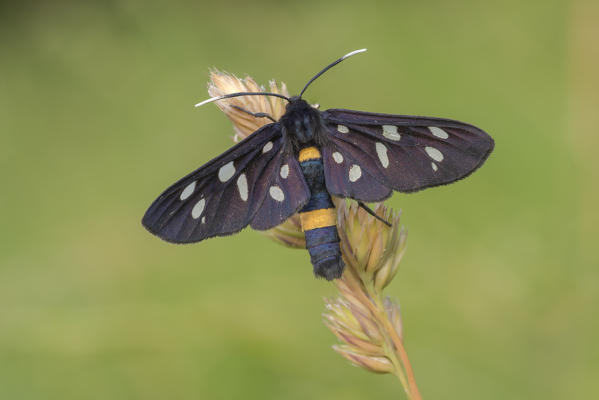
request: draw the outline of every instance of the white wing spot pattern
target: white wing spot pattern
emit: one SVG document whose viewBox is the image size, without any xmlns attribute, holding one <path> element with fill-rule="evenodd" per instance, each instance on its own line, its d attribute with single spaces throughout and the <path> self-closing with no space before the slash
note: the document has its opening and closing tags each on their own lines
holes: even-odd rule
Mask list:
<svg viewBox="0 0 599 400">
<path fill-rule="evenodd" d="M 397 126 L 391 125 L 384 125 L 382 126 L 383 130 L 383 136 L 387 138 L 388 139 L 395 141 L 399 141 L 401 139 L 401 135 L 398 133 L 398 129 Z"/>
<path fill-rule="evenodd" d="M 285 164 L 281 167 L 280 172 L 280 176 L 284 179 L 286 179 L 288 177 L 289 173 L 289 165 L 287 164 Z"/>
<path fill-rule="evenodd" d="M 355 182 L 361 177 L 362 173 L 361 169 L 359 165 L 353 164 L 349 170 L 349 179 L 351 182 Z"/>
<path fill-rule="evenodd" d="M 180 200 L 185 200 L 190 197 L 193 193 L 195 189 L 196 183 L 196 181 L 194 181 L 187 186 L 185 188 L 182 192 L 180 196 Z"/>
<path fill-rule="evenodd" d="M 247 201 L 248 199 L 248 187 L 246 175 L 243 173 L 238 177 L 237 182 L 237 184 L 240 196 L 240 197 L 243 201 Z"/>
<path fill-rule="evenodd" d="M 263 154 L 268 152 L 273 148 L 273 144 L 270 140 L 269 142 L 265 144 L 262 150 L 262 152 Z"/>
<path fill-rule="evenodd" d="M 196 203 L 191 212 L 191 214 L 194 219 L 198 219 L 201 215 L 203 213 L 205 205 L 205 199 L 202 198 Z"/>
<path fill-rule="evenodd" d="M 378 141 L 375 145 L 377 154 L 381 163 L 381 165 L 386 169 L 389 165 L 389 161 L 387 152 L 387 148 L 383 143 L 379 142 Z"/>
<path fill-rule="evenodd" d="M 436 127 L 428 127 L 428 128 L 434 136 L 435 136 L 442 139 L 448 139 L 449 136 L 447 132 L 440 128 Z"/>
<path fill-rule="evenodd" d="M 334 152 L 333 154 L 332 152 L 332 156 L 334 160 L 337 164 L 341 164 L 342 163 L 344 159 L 342 154 L 338 152 Z"/>
<path fill-rule="evenodd" d="M 433 171 L 437 172 L 436 171 L 438 170 L 438 166 L 433 162 L 431 164 Z"/>
<path fill-rule="evenodd" d="M 234 161 L 231 161 L 220 168 L 218 173 L 218 177 L 220 181 L 224 183 L 225 182 L 229 180 L 235 173 L 235 168 L 233 162 Z"/>
<path fill-rule="evenodd" d="M 337 128 L 338 131 L 342 133 L 348 133 L 349 131 L 348 127 L 347 127 L 343 125 L 338 125 Z"/>
<path fill-rule="evenodd" d="M 426 145 L 425 150 L 429 157 L 438 162 L 439 162 L 443 161 L 444 157 L 442 153 L 437 149 L 433 147 L 427 146 Z"/>
<path fill-rule="evenodd" d="M 269 193 L 272 198 L 277 201 L 280 202 L 284 201 L 285 198 L 284 193 L 279 186 L 274 185 L 269 188 Z"/>
</svg>

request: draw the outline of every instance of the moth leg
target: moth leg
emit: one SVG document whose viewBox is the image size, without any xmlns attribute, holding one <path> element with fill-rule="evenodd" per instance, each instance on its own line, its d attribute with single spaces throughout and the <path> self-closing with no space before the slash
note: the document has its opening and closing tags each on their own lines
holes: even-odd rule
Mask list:
<svg viewBox="0 0 599 400">
<path fill-rule="evenodd" d="M 230 106 L 238 110 L 246 113 L 253 116 L 258 118 L 260 117 L 264 117 L 269 119 L 274 122 L 276 122 L 276 121 L 273 117 L 266 113 L 258 112 L 259 113 L 254 113 L 250 111 L 236 105 L 232 105 Z"/>
<path fill-rule="evenodd" d="M 380 221 L 386 224 L 387 226 L 392 227 L 391 223 L 390 223 L 379 216 L 371 209 L 361 201 L 357 201 L 360 208 L 361 207 L 362 208 L 371 215 L 376 218 Z"/>
</svg>

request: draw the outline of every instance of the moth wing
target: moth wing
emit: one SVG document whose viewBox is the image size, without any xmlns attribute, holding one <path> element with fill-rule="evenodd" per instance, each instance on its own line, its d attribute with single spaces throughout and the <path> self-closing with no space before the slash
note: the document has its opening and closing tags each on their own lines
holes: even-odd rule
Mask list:
<svg viewBox="0 0 599 400">
<path fill-rule="evenodd" d="M 180 243 L 196 242 L 210 237 L 228 235 L 239 231 L 254 221 L 257 226 L 262 226 L 266 229 L 282 222 L 300 208 L 309 196 L 309 191 L 303 190 L 306 186 L 302 176 L 293 175 L 296 180 L 300 180 L 296 189 L 287 191 L 287 201 L 269 213 L 267 208 L 270 202 L 265 201 L 270 187 L 278 182 L 277 173 L 286 153 L 280 125 L 276 122 L 263 127 L 227 151 L 186 176 L 164 191 L 151 205 L 142 219 L 142 224 L 152 233 L 169 242 Z M 280 186 L 287 188 L 284 182 Z"/>
<path fill-rule="evenodd" d="M 310 197 L 310 190 L 305 180 L 299 163 L 291 151 L 287 151 L 283 150 L 277 154 L 276 159 L 270 164 L 272 169 L 267 175 L 270 177 L 270 181 L 260 189 L 264 192 L 264 199 L 261 205 L 251 223 L 251 227 L 258 230 L 266 230 L 275 227 L 300 210 L 308 201 Z"/>
<path fill-rule="evenodd" d="M 494 141 L 487 133 L 472 125 L 448 119 L 371 113 L 338 109 L 325 110 L 322 115 L 326 125 L 328 142 L 325 148 L 324 164 L 327 187 L 332 194 L 364 201 L 373 201 L 385 198 L 383 187 L 402 192 L 413 192 L 427 188 L 451 183 L 464 178 L 481 166 L 494 148 Z M 354 181 L 350 180 L 352 168 L 360 170 L 362 174 L 359 179 L 353 174 Z M 336 161 L 342 158 L 343 162 Z"/>
<path fill-rule="evenodd" d="M 326 144 L 323 149 L 323 161 L 326 186 L 329 193 L 336 196 L 349 198 L 369 202 L 381 201 L 389 197 L 393 191 L 376 177 L 377 168 L 372 166 L 372 161 L 369 155 L 361 148 L 347 143 L 343 141 L 333 139 Z"/>
</svg>

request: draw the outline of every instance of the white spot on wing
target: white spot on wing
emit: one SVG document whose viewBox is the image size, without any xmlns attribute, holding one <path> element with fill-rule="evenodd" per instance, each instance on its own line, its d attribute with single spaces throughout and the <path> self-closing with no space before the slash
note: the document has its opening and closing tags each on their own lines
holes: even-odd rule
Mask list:
<svg viewBox="0 0 599 400">
<path fill-rule="evenodd" d="M 190 197 L 193 193 L 195 189 L 196 183 L 196 181 L 194 181 L 187 186 L 185 188 L 182 192 L 180 196 L 180 200 L 185 200 Z"/>
<path fill-rule="evenodd" d="M 288 177 L 289 173 L 289 165 L 287 164 L 285 164 L 281 167 L 280 172 L 280 176 L 284 179 L 286 179 Z"/>
<path fill-rule="evenodd" d="M 391 125 L 384 125 L 382 126 L 383 130 L 383 136 L 389 139 L 394 141 L 398 141 L 401 139 L 401 135 L 398 133 L 398 129 L 397 126 Z"/>
<path fill-rule="evenodd" d="M 348 133 L 349 131 L 348 127 L 347 127 L 343 125 L 338 125 L 337 128 L 338 131 L 342 133 Z"/>
<path fill-rule="evenodd" d="M 431 163 L 432 167 L 433 171 L 437 172 L 436 171 L 438 170 L 438 166 L 433 162 Z"/>
<path fill-rule="evenodd" d="M 279 202 L 282 202 L 285 198 L 284 193 L 279 186 L 274 185 L 270 187 L 269 192 L 270 196 L 275 200 Z"/>
<path fill-rule="evenodd" d="M 447 139 L 449 136 L 447 132 L 440 128 L 436 127 L 428 127 L 428 128 L 434 136 L 435 136 L 442 139 Z"/>
<path fill-rule="evenodd" d="M 361 177 L 362 173 L 361 169 L 359 165 L 353 164 L 350 169 L 349 172 L 349 179 L 351 182 L 355 182 Z"/>
<path fill-rule="evenodd" d="M 263 153 L 267 153 L 269 151 L 273 148 L 273 144 L 270 140 L 269 142 L 265 144 L 262 150 Z"/>
<path fill-rule="evenodd" d="M 238 177 L 237 182 L 237 184 L 240 196 L 240 197 L 243 201 L 247 201 L 248 197 L 248 187 L 246 175 L 243 173 Z"/>
<path fill-rule="evenodd" d="M 386 168 L 389 166 L 389 161 L 387 153 L 387 148 L 383 143 L 379 142 L 377 142 L 375 146 L 376 147 L 376 151 L 380 161 L 383 167 Z"/>
<path fill-rule="evenodd" d="M 344 159 L 342 154 L 338 152 L 334 152 L 333 154 L 332 152 L 332 156 L 334 160 L 337 164 L 341 164 L 342 163 Z"/>
<path fill-rule="evenodd" d="M 218 174 L 219 179 L 221 182 L 225 182 L 229 180 L 235 173 L 235 168 L 233 162 L 234 161 L 231 161 L 220 168 Z"/>
<path fill-rule="evenodd" d="M 206 220 L 204 216 L 203 218 L 202 216 L 201 223 L 204 224 Z"/>
<path fill-rule="evenodd" d="M 424 148 L 426 152 L 429 156 L 429 157 L 438 162 L 439 162 L 443 161 L 444 157 L 442 153 L 437 149 L 433 147 L 428 146 Z"/>
<path fill-rule="evenodd" d="M 204 210 L 205 204 L 205 199 L 202 198 L 196 203 L 191 212 L 192 217 L 195 219 L 199 218 L 200 217 Z"/>
</svg>

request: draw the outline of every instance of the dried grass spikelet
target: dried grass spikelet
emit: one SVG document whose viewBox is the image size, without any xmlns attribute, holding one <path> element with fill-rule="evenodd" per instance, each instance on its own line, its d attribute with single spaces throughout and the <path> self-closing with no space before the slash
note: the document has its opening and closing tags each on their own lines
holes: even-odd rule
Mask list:
<svg viewBox="0 0 599 400">
<path fill-rule="evenodd" d="M 354 203 L 348 206 L 346 201 L 337 201 L 338 223 L 341 248 L 346 267 L 342 277 L 335 281 L 340 297 L 325 300 L 326 309 L 323 315 L 325 323 L 342 343 L 333 347 L 339 353 L 355 365 L 377 373 L 392 373 L 398 377 L 410 399 L 420 399 L 411 366 L 403 345 L 403 336 L 399 305 L 383 295 L 383 289 L 391 282 L 397 271 L 406 246 L 406 232 L 399 225 L 400 215 L 380 204 L 375 207 L 376 214 L 393 224 L 390 228 L 360 208 Z"/>
<path fill-rule="evenodd" d="M 233 141 L 237 142 L 244 139 L 261 127 L 272 122 L 267 118 L 256 118 L 231 106 L 235 105 L 253 113 L 260 112 L 267 113 L 277 120 L 285 113 L 286 101 L 280 98 L 271 96 L 241 96 L 222 100 L 215 103 L 233 123 L 235 133 Z M 256 92 L 265 91 L 264 87 L 260 86 L 249 75 L 242 79 L 228 73 L 212 70 L 210 74 L 211 81 L 208 86 L 208 93 L 212 97 L 238 92 Z M 295 215 L 276 227 L 263 233 L 280 243 L 293 248 L 305 248 L 305 240 L 300 223 L 299 216 Z M 285 84 L 270 80 L 268 91 L 289 97 L 289 93 Z"/>
<path fill-rule="evenodd" d="M 277 120 L 285 113 L 286 101 L 280 98 L 271 96 L 241 96 L 233 98 L 221 100 L 215 103 L 227 116 L 232 122 L 236 133 L 234 139 L 237 142 L 245 138 L 261 127 L 271 122 L 267 117 L 257 118 L 232 107 L 234 105 L 255 113 L 260 112 L 267 113 Z M 214 97 L 237 92 L 260 92 L 265 91 L 264 87 L 257 84 L 251 77 L 247 76 L 243 79 L 239 78 L 234 75 L 216 70 L 212 70 L 210 74 L 211 83 L 209 83 L 208 92 L 210 96 Z M 269 83 L 269 91 L 289 97 L 289 94 L 285 83 L 278 84 L 272 79 Z"/>
<path fill-rule="evenodd" d="M 334 199 L 338 212 L 338 227 L 341 249 L 346 266 L 343 277 L 334 281 L 340 293 L 338 298 L 326 300 L 325 323 L 343 344 L 333 346 L 335 350 L 355 365 L 377 373 L 392 373 L 398 377 L 411 400 L 421 399 L 407 355 L 403 346 L 403 337 L 399 306 L 387 297 L 383 296 L 382 291 L 394 278 L 405 249 L 406 233 L 399 227 L 399 214 L 379 205 L 375 208 L 376 214 L 393 223 L 391 229 L 367 213 L 354 203 L 348 206 L 346 200 Z M 268 118 L 256 118 L 233 107 L 235 105 L 249 111 L 269 113 L 276 121 L 284 114 L 286 103 L 283 99 L 268 96 L 244 96 L 217 101 L 217 105 L 233 123 L 236 142 L 244 139 L 262 126 L 271 122 Z M 252 92 L 265 91 L 250 76 L 242 79 L 230 74 L 213 70 L 210 75 L 209 94 L 213 97 L 236 92 Z M 299 217 L 295 215 L 277 227 L 265 232 L 267 236 L 289 247 L 305 248 L 305 239 L 300 224 Z M 269 91 L 289 96 L 286 85 L 269 81 Z"/>
</svg>

